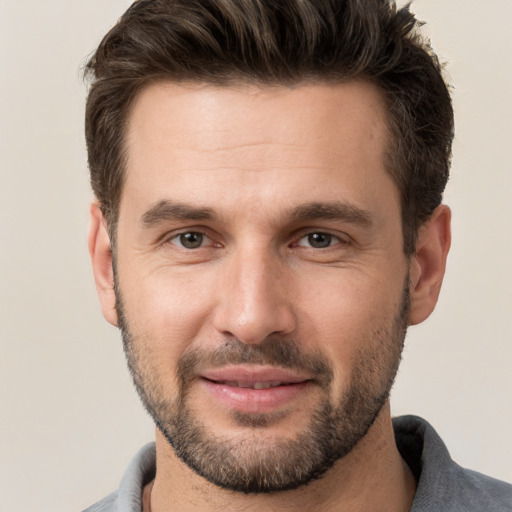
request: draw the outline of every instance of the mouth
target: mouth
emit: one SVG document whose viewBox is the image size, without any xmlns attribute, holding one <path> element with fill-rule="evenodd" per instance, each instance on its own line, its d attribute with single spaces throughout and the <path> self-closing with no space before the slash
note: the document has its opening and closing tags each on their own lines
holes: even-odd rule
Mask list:
<svg viewBox="0 0 512 512">
<path fill-rule="evenodd" d="M 201 380 L 209 394 L 215 401 L 231 410 L 235 410 L 240 412 L 255 413 L 273 412 L 297 400 L 307 392 L 314 381 L 309 377 L 290 370 L 268 367 L 243 366 L 218 369 L 204 372 L 201 376 Z"/>
<path fill-rule="evenodd" d="M 223 384 L 227 386 L 259 390 L 263 389 L 267 389 L 274 388 L 280 386 L 287 385 L 291 385 L 292 383 L 280 381 L 264 382 L 256 382 L 234 381 L 211 381 L 219 384 Z"/>
<path fill-rule="evenodd" d="M 201 377 L 215 384 L 238 388 L 262 390 L 285 386 L 291 386 L 303 383 L 312 379 L 308 376 L 292 370 L 271 367 L 246 365 L 242 366 L 225 367 L 220 369 L 214 369 L 203 372 Z"/>
</svg>

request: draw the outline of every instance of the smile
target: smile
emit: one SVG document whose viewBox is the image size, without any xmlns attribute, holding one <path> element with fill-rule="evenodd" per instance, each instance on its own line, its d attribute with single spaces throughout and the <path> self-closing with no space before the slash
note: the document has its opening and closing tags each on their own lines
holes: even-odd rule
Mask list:
<svg viewBox="0 0 512 512">
<path fill-rule="evenodd" d="M 227 410 L 235 410 L 240 412 L 257 413 L 273 412 L 292 403 L 306 396 L 313 386 L 313 381 L 310 377 L 291 370 L 277 368 L 248 365 L 250 366 L 234 366 L 206 371 L 202 373 L 200 381 L 209 398 Z"/>
<path fill-rule="evenodd" d="M 234 387 L 254 389 L 257 390 L 273 388 L 284 385 L 288 385 L 292 383 L 288 383 L 280 381 L 266 382 L 251 382 L 229 381 L 223 381 L 225 382 L 220 381 L 215 383 L 219 384 L 223 384 L 227 386 Z"/>
</svg>

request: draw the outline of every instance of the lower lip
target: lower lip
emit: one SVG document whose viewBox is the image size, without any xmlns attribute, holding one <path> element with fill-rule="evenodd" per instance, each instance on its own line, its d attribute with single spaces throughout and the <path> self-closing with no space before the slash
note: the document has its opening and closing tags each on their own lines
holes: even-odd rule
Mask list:
<svg viewBox="0 0 512 512">
<path fill-rule="evenodd" d="M 292 384 L 284 385 L 266 389 L 257 389 L 236 387 L 212 381 L 206 379 L 202 379 L 202 383 L 211 395 L 217 400 L 229 408 L 242 412 L 253 413 L 263 413 L 275 411 L 277 409 L 288 404 L 305 392 L 313 384 L 308 381 Z"/>
</svg>

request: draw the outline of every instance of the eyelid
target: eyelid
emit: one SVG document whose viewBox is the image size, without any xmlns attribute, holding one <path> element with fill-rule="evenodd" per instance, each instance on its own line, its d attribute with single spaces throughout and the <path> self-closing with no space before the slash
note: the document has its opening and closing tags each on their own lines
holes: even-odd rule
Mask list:
<svg viewBox="0 0 512 512">
<path fill-rule="evenodd" d="M 171 231 L 162 236 L 159 243 L 162 245 L 171 245 L 175 247 L 189 251 L 194 249 L 188 249 L 180 244 L 179 243 L 175 243 L 172 241 L 183 235 L 189 233 L 193 233 L 202 235 L 208 243 L 204 243 L 196 249 L 203 248 L 214 244 L 212 236 L 209 235 L 205 229 L 200 227 L 194 228 L 195 227 L 190 228 L 184 228 Z"/>
<path fill-rule="evenodd" d="M 323 249 L 329 249 L 334 247 L 339 244 L 344 245 L 348 245 L 352 243 L 352 238 L 348 234 L 344 233 L 337 232 L 333 232 L 333 230 L 319 228 L 305 228 L 307 229 L 302 229 L 294 236 L 294 241 L 291 246 L 299 246 L 299 243 L 303 239 L 313 234 L 322 234 L 327 235 L 337 240 L 337 242 Z M 315 249 L 314 247 L 308 247 L 304 245 L 300 245 L 300 247 L 304 247 L 308 248 Z"/>
<path fill-rule="evenodd" d="M 202 248 L 210 244 L 207 243 L 212 240 L 205 233 L 198 231 L 186 231 L 184 232 L 178 233 L 169 239 L 169 243 L 172 243 L 173 245 L 177 245 L 181 248 L 188 250 L 192 250 Z M 181 236 L 188 234 L 193 234 L 202 236 L 201 244 L 196 248 L 191 249 L 183 246 L 182 243 L 174 243 L 173 240 L 177 239 L 179 240 Z"/>
<path fill-rule="evenodd" d="M 207 243 L 204 243 L 197 249 L 209 246 L 221 246 L 225 244 L 215 241 L 215 237 L 209 234 L 209 230 L 201 226 L 197 227 L 190 227 L 174 230 L 167 233 L 160 237 L 158 243 L 163 245 L 170 244 L 176 247 L 191 250 L 184 247 L 181 244 L 173 243 L 173 240 L 184 234 L 191 233 L 196 233 L 201 235 L 205 238 Z M 333 248 L 339 244 L 344 245 L 349 245 L 353 242 L 352 237 L 346 233 L 328 229 L 316 228 L 309 227 L 301 229 L 293 235 L 293 240 L 290 245 L 291 247 L 299 245 L 299 241 L 313 234 L 323 234 L 331 236 L 336 242 L 324 249 Z M 301 247 L 318 250 L 313 247 L 309 247 L 302 245 Z"/>
</svg>

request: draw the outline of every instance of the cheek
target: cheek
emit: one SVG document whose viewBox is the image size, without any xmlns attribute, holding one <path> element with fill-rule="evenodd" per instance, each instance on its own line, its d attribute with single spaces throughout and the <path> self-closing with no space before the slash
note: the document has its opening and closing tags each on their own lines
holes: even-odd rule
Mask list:
<svg viewBox="0 0 512 512">
<path fill-rule="evenodd" d="M 300 323 L 301 339 L 306 340 L 310 349 L 319 349 L 332 363 L 337 380 L 347 384 L 350 379 L 355 365 L 363 353 L 371 353 L 379 350 L 377 346 L 385 334 L 390 332 L 400 306 L 403 288 L 397 284 L 401 278 L 397 278 L 393 285 L 366 276 L 354 278 L 344 277 L 339 279 L 316 280 L 313 293 L 312 289 L 313 283 L 301 293 L 300 310 Z"/>
<path fill-rule="evenodd" d="M 129 323 L 131 333 L 143 350 L 159 364 L 164 361 L 167 367 L 170 363 L 174 367 L 182 354 L 195 340 L 206 338 L 205 326 L 212 307 L 211 287 L 206 279 L 196 280 L 191 273 L 170 272 L 169 268 L 135 276 L 127 271 L 120 274 L 119 278 L 123 301 L 124 314 Z"/>
</svg>

